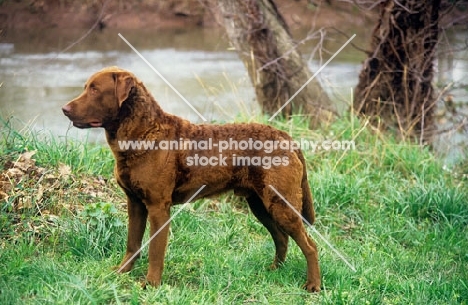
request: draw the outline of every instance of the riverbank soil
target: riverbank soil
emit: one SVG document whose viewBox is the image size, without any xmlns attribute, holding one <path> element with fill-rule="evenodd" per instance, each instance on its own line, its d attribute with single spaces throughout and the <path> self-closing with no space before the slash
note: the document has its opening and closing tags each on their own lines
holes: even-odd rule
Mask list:
<svg viewBox="0 0 468 305">
<path fill-rule="evenodd" d="M 220 27 L 216 17 L 217 11 L 217 0 L 176 0 L 162 1 L 152 0 L 134 1 L 87 0 L 81 1 L 59 0 L 38 0 L 26 1 L 0 0 L 0 30 L 4 31 L 10 29 L 45 29 L 60 28 L 64 29 L 89 28 L 95 26 L 101 29 L 109 28 L 116 29 L 149 29 L 203 27 Z M 360 25 L 377 16 L 374 12 L 364 11 L 352 4 L 338 1 L 280 0 L 275 2 L 286 21 L 291 28 L 310 27 L 337 27 L 349 24 Z"/>
</svg>

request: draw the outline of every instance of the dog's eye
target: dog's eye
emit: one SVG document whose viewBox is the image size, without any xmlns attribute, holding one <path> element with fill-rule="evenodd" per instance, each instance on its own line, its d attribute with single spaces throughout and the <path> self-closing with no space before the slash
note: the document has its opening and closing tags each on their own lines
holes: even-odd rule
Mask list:
<svg viewBox="0 0 468 305">
<path fill-rule="evenodd" d="M 98 93 L 98 89 L 96 87 L 94 83 L 91 83 L 89 86 L 90 93 L 92 94 L 96 94 Z"/>
</svg>

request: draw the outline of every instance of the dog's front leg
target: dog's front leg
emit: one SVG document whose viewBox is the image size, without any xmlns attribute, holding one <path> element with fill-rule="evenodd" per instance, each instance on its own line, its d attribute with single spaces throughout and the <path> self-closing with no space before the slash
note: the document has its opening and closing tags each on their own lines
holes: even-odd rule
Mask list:
<svg viewBox="0 0 468 305">
<path fill-rule="evenodd" d="M 146 225 L 146 222 L 148 213 L 146 207 L 141 200 L 136 197 L 131 195 L 127 195 L 127 208 L 129 219 L 128 223 L 128 227 L 127 246 L 126 253 L 121 263 L 118 268 L 118 272 L 122 273 L 127 272 L 131 270 L 136 260 L 140 255 L 139 254 Z"/>
<path fill-rule="evenodd" d="M 170 204 L 163 204 L 159 206 L 148 206 L 148 214 L 150 225 L 150 237 L 151 239 L 149 247 L 149 267 L 146 279 L 147 283 L 153 286 L 157 286 L 160 285 L 163 270 L 164 260 L 168 237 L 170 213 Z"/>
</svg>

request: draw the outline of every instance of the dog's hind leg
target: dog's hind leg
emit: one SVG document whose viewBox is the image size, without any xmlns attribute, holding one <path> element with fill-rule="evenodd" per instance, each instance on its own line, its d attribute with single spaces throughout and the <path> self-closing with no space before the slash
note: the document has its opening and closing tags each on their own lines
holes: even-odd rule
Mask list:
<svg viewBox="0 0 468 305">
<path fill-rule="evenodd" d="M 275 245 L 276 251 L 274 260 L 270 268 L 275 269 L 279 267 L 285 260 L 288 247 L 288 235 L 280 229 L 272 218 L 267 211 L 260 197 L 255 193 L 253 193 L 246 198 L 246 199 L 253 213 L 256 217 L 267 229 L 270 233 L 273 239 Z"/>
<path fill-rule="evenodd" d="M 274 195 L 268 205 L 268 211 L 275 222 L 283 231 L 293 238 L 301 250 L 305 257 L 307 262 L 307 280 L 304 286 L 305 289 L 310 292 L 316 292 L 320 291 L 320 273 L 318 261 L 318 254 L 317 247 L 314 241 L 309 237 L 300 217 L 280 198 L 278 196 Z M 285 198 L 293 204 L 294 200 L 300 200 L 300 196 L 291 195 L 292 198 Z"/>
</svg>

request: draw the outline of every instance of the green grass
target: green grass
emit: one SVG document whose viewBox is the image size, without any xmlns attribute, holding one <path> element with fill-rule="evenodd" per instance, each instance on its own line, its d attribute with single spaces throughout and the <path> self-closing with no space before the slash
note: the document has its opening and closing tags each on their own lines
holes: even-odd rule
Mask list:
<svg viewBox="0 0 468 305">
<path fill-rule="evenodd" d="M 394 140 L 390 136 L 377 133 L 355 118 L 350 116 L 318 132 L 309 131 L 300 117 L 294 118 L 292 122 L 278 121 L 273 124 L 298 138 L 305 138 L 310 140 L 333 139 L 355 140 L 356 151 L 305 151 L 317 215 L 316 228 L 357 268 L 355 273 L 321 240 L 310 231 L 319 245 L 323 287 L 321 294 L 309 294 L 300 288 L 305 280 L 305 261 L 298 247 L 292 241 L 285 265 L 274 272 L 267 269 L 273 258 L 274 245 L 266 230 L 247 210 L 242 200 L 228 194 L 216 200 L 199 200 L 181 212 L 172 223 L 162 287 L 141 289 L 139 283 L 144 277 L 147 267 L 147 248 L 130 274 L 116 275 L 111 268 L 120 262 L 125 249 L 126 231 L 125 199 L 112 177 L 113 159 L 107 147 L 59 141 L 50 136 L 27 130 L 20 132 L 11 128 L 9 121 L 3 123 L 0 139 L 1 190 L 6 194 L 0 202 L 0 304 L 338 304 L 468 304 L 468 180 L 454 170 L 446 171 L 429 149 Z M 22 161 L 28 168 L 14 177 L 8 171 L 25 151 L 35 151 L 31 161 Z"/>
</svg>

